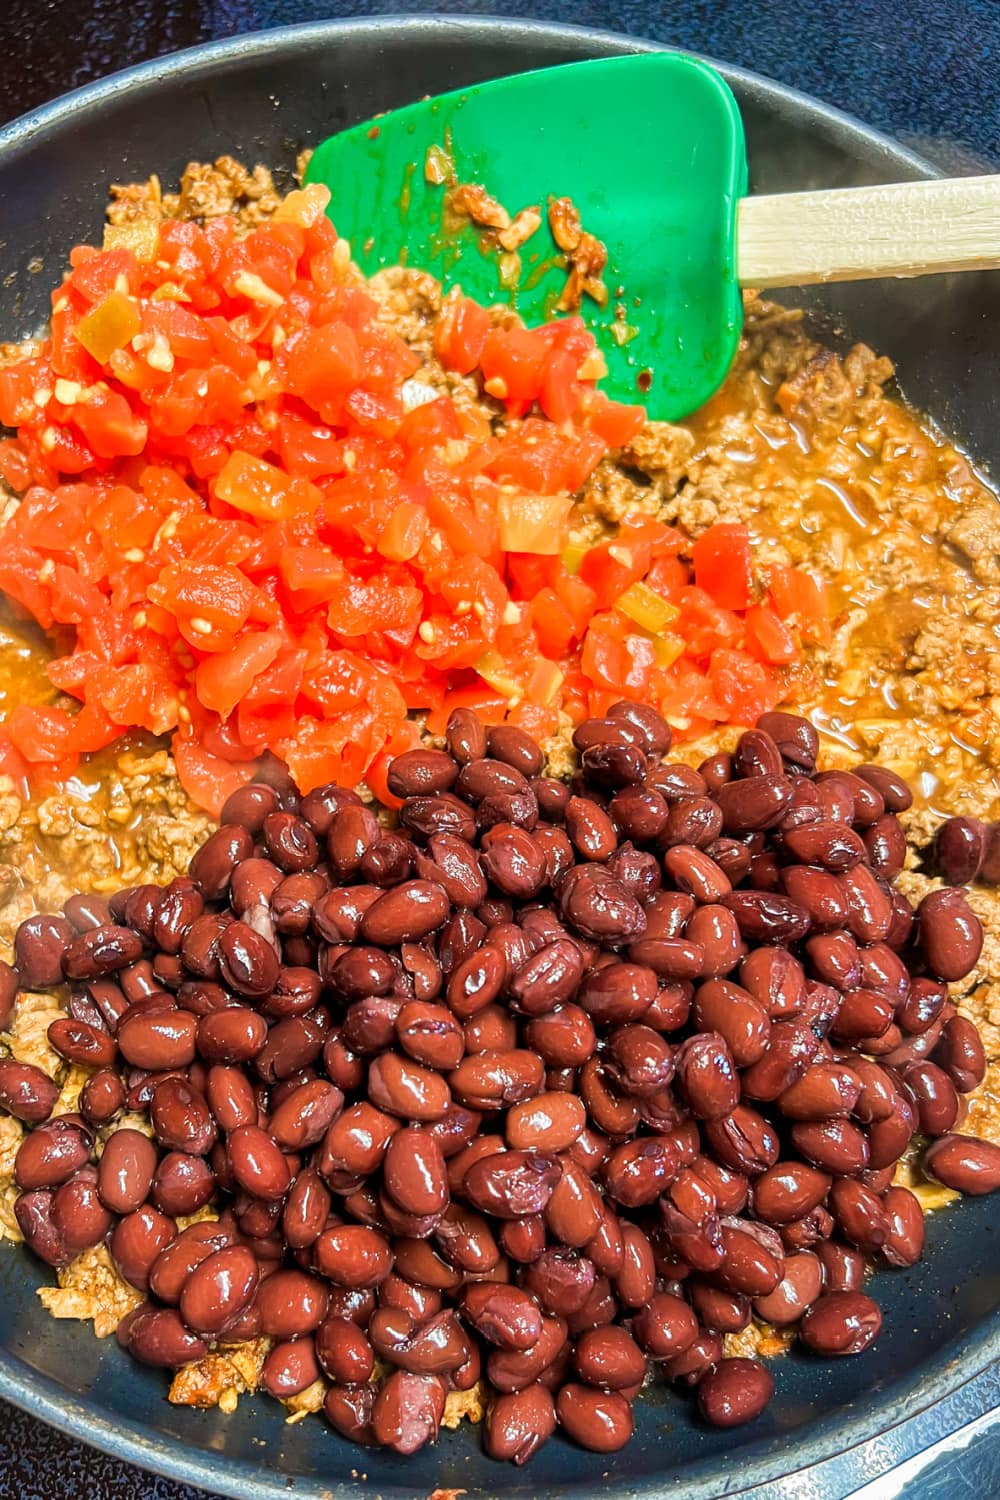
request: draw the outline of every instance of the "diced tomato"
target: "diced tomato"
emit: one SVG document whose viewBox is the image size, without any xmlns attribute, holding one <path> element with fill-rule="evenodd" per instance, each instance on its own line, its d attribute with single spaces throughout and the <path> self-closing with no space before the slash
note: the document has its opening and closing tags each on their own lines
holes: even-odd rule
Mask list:
<svg viewBox="0 0 1000 1500">
<path fill-rule="evenodd" d="M 488 310 L 467 297 L 453 293 L 445 299 L 440 316 L 435 326 L 434 341 L 435 351 L 444 366 L 462 375 L 468 375 L 480 364 L 489 329 L 490 320 Z"/>
<path fill-rule="evenodd" d="M 529 330 L 452 291 L 435 322 L 432 370 L 386 321 L 378 303 L 346 270 L 321 187 L 291 194 L 272 219 L 241 235 L 230 215 L 203 224 L 169 219 L 109 251 L 77 246 L 54 302 L 49 334 L 30 357 L 0 369 L 0 421 L 15 433 L 0 442 L 0 476 L 22 499 L 4 523 L 0 584 L 15 609 L 58 631 L 48 677 L 81 707 L 19 705 L 0 739 L 0 768 L 23 781 L 55 780 L 126 727 L 169 736 L 187 793 L 214 813 L 266 752 L 283 760 L 302 787 L 364 778 L 385 802 L 390 757 L 417 742 L 416 712 L 439 734 L 455 706 L 474 707 L 491 725 L 511 721 L 542 737 L 623 697 L 655 702 L 684 736 L 724 720 L 745 723 L 779 698 L 775 672 L 830 635 L 823 586 L 799 569 L 772 567 L 757 584 L 747 528 L 721 522 L 695 542 L 691 572 L 687 537 L 637 507 L 588 545 L 591 508 L 576 498 L 607 453 L 632 441 L 646 420 L 643 408 L 612 402 L 598 388 L 595 337 L 576 314 Z M 435 398 L 412 405 L 412 375 L 436 386 Z M 472 380 L 453 395 L 432 372 L 441 368 Z M 494 402 L 465 399 L 475 382 Z"/>
<path fill-rule="evenodd" d="M 799 654 L 796 642 L 792 633 L 770 606 L 752 606 L 746 613 L 745 619 L 749 642 L 755 645 L 764 660 L 776 664 L 786 664 L 795 661 Z"/>
<path fill-rule="evenodd" d="M 741 725 L 754 725 L 761 714 L 773 708 L 778 700 L 774 682 L 761 665 L 743 652 L 720 648 L 713 652 L 709 665 L 709 677 L 716 697 L 731 722 Z"/>
<path fill-rule="evenodd" d="M 195 685 L 198 697 L 204 706 L 226 719 L 248 693 L 256 680 L 274 661 L 283 645 L 283 637 L 278 630 L 247 633 L 228 651 L 215 653 L 200 663 L 195 673 Z"/>
<path fill-rule="evenodd" d="M 218 818 L 228 797 L 252 779 L 255 768 L 252 761 L 237 763 L 224 759 L 208 751 L 193 738 L 181 737 L 174 740 L 173 753 L 179 779 L 188 796 L 198 805 L 205 808 L 213 817 Z"/>
<path fill-rule="evenodd" d="M 86 402 L 78 401 L 70 409 L 71 418 L 95 454 L 105 459 L 141 454 L 144 450 L 149 430 L 147 421 L 135 414 L 126 398 L 120 393 L 98 387 L 92 387 Z"/>
<path fill-rule="evenodd" d="M 773 563 L 768 570 L 771 598 L 775 609 L 781 619 L 797 625 L 805 638 L 821 645 L 830 644 L 829 608 L 824 583 L 803 570 Z"/>
<path fill-rule="evenodd" d="M 585 409 L 585 423 L 609 448 L 617 449 L 629 443 L 645 425 L 647 418 L 645 409 L 641 406 L 625 404 L 609 400 L 603 393 L 594 391 L 589 395 Z"/>
<path fill-rule="evenodd" d="M 322 328 L 301 330 L 281 345 L 278 355 L 278 365 L 288 389 L 300 397 L 327 422 L 336 422 L 342 415 L 344 401 L 361 377 L 361 356 L 356 333 L 346 324 L 328 324 Z"/>
<path fill-rule="evenodd" d="M 743 624 L 737 612 L 722 607 L 705 591 L 698 587 L 690 586 L 680 590 L 676 600 L 681 612 L 676 624 L 677 631 L 687 642 L 689 653 L 697 660 L 707 659 L 718 646 L 737 646 L 743 639 Z"/>
<path fill-rule="evenodd" d="M 741 610 L 748 608 L 753 599 L 753 579 L 752 554 L 749 533 L 744 524 L 717 522 L 702 533 L 694 544 L 693 557 L 696 584 L 724 609 Z"/>
<path fill-rule="evenodd" d="M 609 608 L 629 585 L 642 579 L 649 570 L 651 559 L 650 545 L 643 543 L 619 543 L 617 540 L 592 547 L 584 558 L 578 577 L 594 591 L 597 608 Z"/>
<path fill-rule="evenodd" d="M 488 388 L 493 384 L 498 398 L 515 407 L 525 407 L 540 395 L 544 369 L 549 350 L 549 343 L 540 331 L 515 327 L 507 329 L 494 328 L 487 334 L 479 363 Z"/>
</svg>

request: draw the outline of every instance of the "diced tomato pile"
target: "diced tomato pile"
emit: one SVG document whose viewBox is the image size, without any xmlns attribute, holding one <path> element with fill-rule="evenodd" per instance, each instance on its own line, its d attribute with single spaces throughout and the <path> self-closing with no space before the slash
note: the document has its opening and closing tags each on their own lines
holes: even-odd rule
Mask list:
<svg viewBox="0 0 1000 1500">
<path fill-rule="evenodd" d="M 627 443 L 644 422 L 643 408 L 612 403 L 595 386 L 592 336 L 574 316 L 535 329 L 497 328 L 485 309 L 455 293 L 447 300 L 434 336 L 443 366 L 480 377 L 511 418 L 504 436 L 494 435 L 486 411 L 443 395 L 409 409 L 403 384 L 420 373 L 420 359 L 378 315 L 376 303 L 351 272 L 319 187 L 288 197 L 275 218 L 239 239 L 233 219 L 140 226 L 108 249 L 76 248 L 68 277 L 53 295 L 51 330 L 40 351 L 0 371 L 0 422 L 16 433 L 0 445 L 0 474 L 23 499 L 2 533 L 0 589 L 47 629 L 63 626 L 50 680 L 81 708 L 17 706 L 4 727 L 0 769 L 57 778 L 130 727 L 170 736 L 182 782 L 196 801 L 215 811 L 267 750 L 287 763 L 301 787 L 367 778 L 383 794 L 386 758 L 416 741 L 415 709 L 439 732 L 454 705 L 473 705 L 493 723 L 507 717 L 542 735 L 554 731 L 560 707 L 581 718 L 624 696 L 649 700 L 691 733 L 723 719 L 748 724 L 781 697 L 778 671 L 827 630 L 822 589 L 804 572 L 754 569 L 746 528 L 718 523 L 691 546 L 677 529 L 644 518 L 626 518 L 608 540 L 586 551 L 569 544 L 572 497 L 606 453 Z"/>
</svg>

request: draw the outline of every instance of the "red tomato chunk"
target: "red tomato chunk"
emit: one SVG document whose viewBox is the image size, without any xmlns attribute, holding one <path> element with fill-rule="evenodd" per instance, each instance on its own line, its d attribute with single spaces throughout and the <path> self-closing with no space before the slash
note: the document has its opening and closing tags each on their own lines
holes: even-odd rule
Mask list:
<svg viewBox="0 0 1000 1500">
<path fill-rule="evenodd" d="M 626 446 L 646 421 L 642 408 L 611 402 L 595 385 L 594 339 L 577 316 L 532 329 L 508 325 L 457 292 L 447 297 L 434 329 L 434 351 L 444 370 L 477 379 L 485 399 L 477 406 L 441 394 L 410 410 L 405 382 L 421 375 L 421 359 L 387 323 L 345 256 L 319 187 L 286 198 L 276 217 L 239 240 L 233 218 L 162 224 L 154 258 L 140 260 L 129 248 L 74 250 L 69 278 L 53 293 L 51 332 L 38 352 L 0 371 L 0 422 L 16 434 L 0 443 L 0 476 L 22 499 L 4 529 L 0 589 L 47 630 L 62 626 L 50 681 L 81 708 L 18 706 L 0 734 L 0 764 L 9 774 L 59 776 L 130 727 L 171 736 L 180 777 L 194 799 L 214 812 L 268 751 L 286 763 L 302 788 L 365 778 L 386 799 L 385 764 L 416 740 L 415 711 L 438 731 L 455 705 L 474 706 L 491 723 L 507 718 L 542 736 L 626 697 L 645 699 L 669 715 L 682 736 L 725 720 L 747 725 L 784 696 L 781 675 L 801 660 L 803 644 L 829 638 L 823 586 L 794 568 L 757 569 L 745 526 L 717 523 L 692 545 L 672 526 L 630 515 L 589 551 L 573 540 L 574 496 L 606 454 Z M 507 419 L 497 436 L 485 396 L 502 403 Z"/>
</svg>

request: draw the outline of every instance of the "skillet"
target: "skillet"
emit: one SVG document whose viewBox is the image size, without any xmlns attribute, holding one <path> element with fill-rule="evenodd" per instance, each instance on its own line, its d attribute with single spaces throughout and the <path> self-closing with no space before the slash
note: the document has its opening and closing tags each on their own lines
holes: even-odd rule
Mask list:
<svg viewBox="0 0 1000 1500">
<path fill-rule="evenodd" d="M 619 1455 L 585 1454 L 560 1438 L 548 1444 L 525 1471 L 491 1462 L 467 1428 L 410 1458 L 354 1449 L 317 1419 L 288 1428 L 276 1403 L 243 1399 L 235 1416 L 169 1406 L 163 1374 L 132 1364 L 111 1339 L 99 1344 L 88 1326 L 52 1321 L 34 1296 L 41 1269 L 21 1248 L 0 1247 L 0 1397 L 121 1459 L 242 1500 L 371 1496 L 405 1500 L 447 1487 L 509 1500 L 538 1496 L 584 1500 L 606 1491 L 643 1500 L 709 1500 L 786 1477 L 891 1429 L 960 1387 L 1000 1356 L 1000 1259 L 991 1200 L 979 1198 L 930 1218 L 926 1259 L 912 1270 L 880 1273 L 877 1291 L 887 1325 L 876 1346 L 861 1359 L 826 1363 L 796 1352 L 776 1363 L 777 1394 L 763 1419 L 725 1434 L 698 1425 L 687 1402 L 664 1388 L 638 1404 L 636 1439 Z M 424 17 L 296 26 L 201 47 L 137 67 L 59 100 L 0 130 L 0 331 L 8 339 L 37 332 L 46 314 L 49 288 L 72 244 L 99 235 L 107 182 L 136 180 L 156 171 L 169 182 L 189 161 L 228 152 L 250 163 L 263 159 L 288 177 L 298 148 L 376 111 L 502 73 L 652 46 L 610 34 L 526 22 Z M 1000 433 L 993 408 L 1000 369 L 1000 274 L 811 289 L 800 298 L 821 338 L 837 343 L 860 338 L 896 359 L 904 394 L 983 464 L 1000 472 Z M 744 111 L 753 191 L 769 192 L 933 176 L 933 169 L 901 147 L 827 106 L 736 68 L 722 67 Z"/>
</svg>

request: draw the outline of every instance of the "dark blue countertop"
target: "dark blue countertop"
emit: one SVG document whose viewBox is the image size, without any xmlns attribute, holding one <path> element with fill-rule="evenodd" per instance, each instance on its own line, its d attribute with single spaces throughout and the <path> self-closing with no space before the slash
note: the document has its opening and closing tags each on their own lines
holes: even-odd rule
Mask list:
<svg viewBox="0 0 1000 1500">
<path fill-rule="evenodd" d="M 196 43 L 288 23 L 339 16 L 417 13 L 504 14 L 618 30 L 683 46 L 744 66 L 835 103 L 957 171 L 1000 169 L 1000 0 L 685 0 L 681 5 L 655 0 L 499 0 L 490 3 L 441 0 L 429 7 L 406 0 L 195 0 L 79 0 L 69 8 L 60 0 L 8 0 L 0 10 L 0 121 L 13 117 L 65 91 L 134 62 Z M 1000 1493 L 1000 1369 L 980 1375 L 945 1402 L 883 1438 L 806 1473 L 743 1496 L 745 1500 L 943 1500 L 960 1493 L 988 1498 Z M 188 1487 L 141 1473 L 69 1440 L 0 1402 L 0 1500 L 212 1500 Z"/>
</svg>

